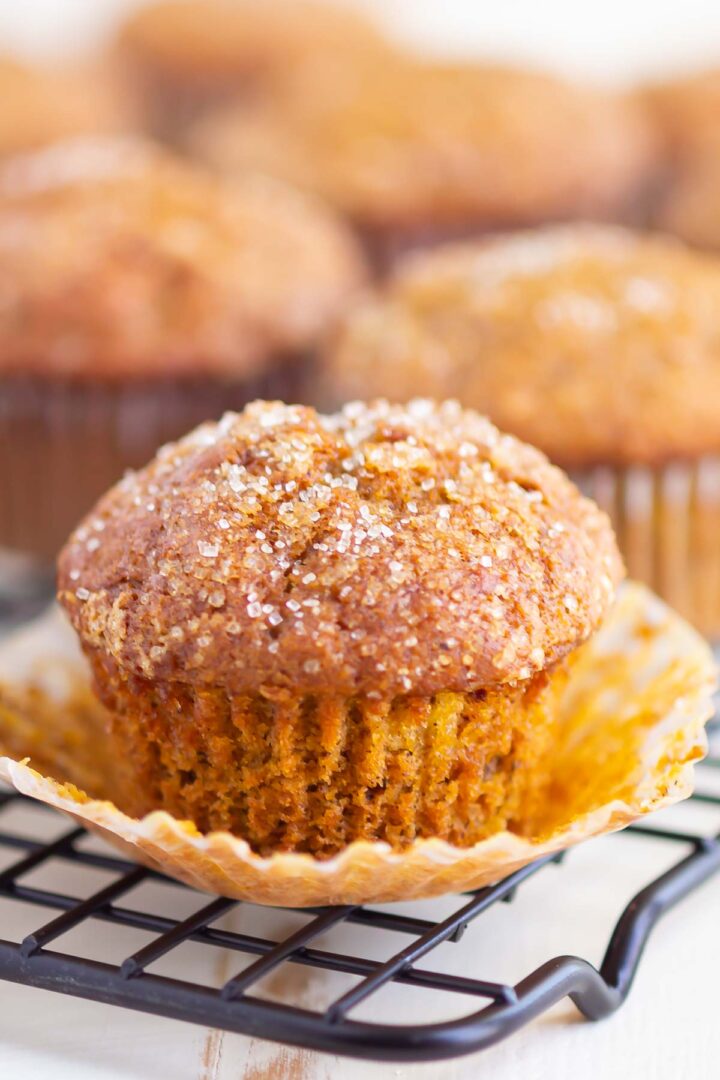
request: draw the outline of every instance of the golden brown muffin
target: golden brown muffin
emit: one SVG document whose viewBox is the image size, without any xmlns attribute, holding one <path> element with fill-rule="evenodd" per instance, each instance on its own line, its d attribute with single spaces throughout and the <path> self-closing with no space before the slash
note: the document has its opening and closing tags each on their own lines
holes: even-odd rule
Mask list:
<svg viewBox="0 0 720 1080">
<path fill-rule="evenodd" d="M 0 383 L 3 399 L 0 481 L 1 544 L 52 556 L 74 522 L 125 468 L 144 462 L 161 442 L 268 389 L 298 397 L 308 392 L 313 350 L 363 276 L 362 263 L 354 240 L 332 214 L 309 199 L 265 178 L 224 183 L 137 140 L 74 140 L 8 163 L 0 172 Z"/>
<path fill-rule="evenodd" d="M 421 63 L 399 58 L 301 70 L 290 76 L 259 102 L 233 105 L 199 125 L 190 142 L 198 156 L 231 175 L 256 166 L 320 193 L 352 219 L 377 252 L 380 263 L 400 249 L 442 237 L 551 219 L 623 212 L 638 198 L 655 166 L 655 144 L 642 109 L 624 98 L 567 83 L 544 73 L 499 67 Z"/>
<path fill-rule="evenodd" d="M 354 54 L 387 48 L 378 29 L 358 12 L 319 0 L 184 0 L 163 0 L 135 11 L 120 30 L 116 50 L 139 89 L 151 128 L 161 134 L 177 134 L 192 116 L 236 93 L 258 91 L 293 64 L 309 62 L 317 64 L 327 56 L 348 58 Z"/>
<path fill-rule="evenodd" d="M 513 823 L 520 807 L 539 795 L 543 756 L 552 740 L 553 702 L 570 656 L 602 621 L 622 570 L 608 519 L 538 452 L 498 432 L 487 420 L 456 405 L 414 401 L 406 408 L 380 401 L 324 417 L 307 408 L 260 401 L 163 449 L 147 468 L 119 483 L 98 505 L 69 541 L 59 560 L 59 594 L 93 667 L 97 690 L 112 712 L 111 734 L 135 774 L 123 806 L 136 815 L 161 807 L 206 829 L 230 829 L 262 853 L 284 849 L 331 855 L 356 838 L 383 839 L 399 849 L 420 836 L 437 836 L 464 846 Z"/>
<path fill-rule="evenodd" d="M 382 291 L 362 302 L 348 317 L 328 360 L 337 399 L 382 392 L 397 401 L 412 393 L 458 397 L 463 404 L 485 411 L 499 426 L 535 444 L 564 466 L 611 513 L 631 574 L 644 579 L 709 632 L 720 632 L 720 550 L 716 541 L 720 501 L 720 265 L 715 259 L 690 251 L 677 242 L 609 227 L 567 225 L 473 244 L 458 245 L 407 260 Z"/>
<path fill-rule="evenodd" d="M 34 68 L 6 56 L 0 56 L 0 157 L 30 150 L 56 140 L 78 135 L 118 132 L 132 127 L 134 117 L 128 104 L 109 72 L 87 67 L 76 67 L 72 69 Z"/>
</svg>

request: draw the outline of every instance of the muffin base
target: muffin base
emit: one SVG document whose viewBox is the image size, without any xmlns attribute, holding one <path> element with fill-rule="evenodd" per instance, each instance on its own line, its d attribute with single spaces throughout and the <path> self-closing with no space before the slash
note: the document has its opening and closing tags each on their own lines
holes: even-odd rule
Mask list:
<svg viewBox="0 0 720 1080">
<path fill-rule="evenodd" d="M 252 851 L 245 839 L 225 832 L 202 834 L 191 824 L 159 811 L 137 820 L 116 808 L 116 760 L 109 776 L 104 770 L 105 754 L 95 755 L 96 724 L 86 725 L 71 709 L 77 680 L 87 687 L 87 676 L 70 629 L 54 615 L 0 644 L 0 677 L 11 684 L 24 713 L 27 739 L 12 752 L 7 744 L 4 717 L 0 710 L 0 755 L 0 775 L 22 793 L 66 812 L 131 858 L 209 892 L 258 903 L 290 907 L 411 900 L 484 887 L 541 856 L 615 829 L 691 794 L 693 764 L 706 750 L 704 723 L 711 714 L 715 670 L 710 651 L 698 634 L 642 587 L 632 583 L 622 587 L 618 602 L 572 667 L 558 706 L 552 753 L 547 759 L 548 789 L 535 820 L 523 818 L 522 833 L 503 830 L 467 849 L 433 838 L 416 840 L 400 852 L 381 842 L 355 841 L 333 858 L 320 860 L 304 853 L 278 852 L 263 858 Z M 71 690 L 59 698 L 54 679 L 48 690 L 54 702 L 50 711 L 22 701 L 30 682 L 48 677 L 48 658 L 67 675 Z M 34 757 L 45 736 L 49 716 L 66 733 L 65 744 L 75 752 L 48 764 Z M 35 770 L 19 759 L 29 754 Z"/>
<path fill-rule="evenodd" d="M 627 467 L 607 466 L 571 471 L 571 476 L 581 489 L 598 503 L 610 516 L 630 576 L 646 583 L 670 605 L 711 639 L 720 640 L 720 457 L 708 456 L 693 462 L 672 462 L 656 467 L 635 465 Z"/>
<path fill-rule="evenodd" d="M 542 773 L 538 763 L 551 741 L 554 705 L 566 675 L 562 667 L 527 684 L 468 694 L 442 693 L 430 698 L 405 697 L 386 702 L 331 696 L 273 699 L 260 695 L 229 697 L 220 689 L 197 690 L 181 684 L 159 685 L 121 673 L 115 664 L 96 651 L 91 656 L 97 690 L 110 712 L 110 732 L 120 759 L 129 763 L 132 779 L 120 805 L 136 816 L 160 809 L 190 820 L 202 831 L 227 830 L 242 836 L 262 855 L 274 850 L 307 851 L 320 858 L 329 857 L 355 840 L 384 840 L 400 850 L 418 837 L 433 836 L 466 847 L 508 826 L 528 810 L 541 785 Z"/>
<path fill-rule="evenodd" d="M 160 445 L 180 437 L 203 421 L 220 417 L 225 411 L 239 409 L 256 397 L 304 402 L 309 396 L 311 361 L 304 357 L 280 362 L 266 374 L 250 380 L 222 380 L 216 377 L 162 378 L 110 382 L 17 375 L 0 377 L 0 547 L 34 556 L 40 567 L 50 564 L 74 526 L 102 494 L 130 468 L 138 468 L 150 460 Z"/>
</svg>

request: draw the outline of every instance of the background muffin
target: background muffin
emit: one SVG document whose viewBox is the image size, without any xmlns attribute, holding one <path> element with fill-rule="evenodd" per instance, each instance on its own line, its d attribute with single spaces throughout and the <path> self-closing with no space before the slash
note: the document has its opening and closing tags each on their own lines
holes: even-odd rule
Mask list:
<svg viewBox="0 0 720 1080">
<path fill-rule="evenodd" d="M 644 95 L 649 111 L 656 123 L 666 157 L 665 182 L 652 217 L 655 226 L 679 236 L 688 242 L 702 248 L 713 249 L 720 246 L 720 199 L 718 195 L 720 175 L 720 68 L 693 73 L 681 78 L 645 89 Z"/>
<path fill-rule="evenodd" d="M 312 364 L 312 351 L 362 277 L 361 261 L 352 238 L 325 208 L 271 181 L 248 178 L 231 185 L 214 179 L 145 144 L 128 140 L 80 141 L 9 162 L 0 175 L 0 384 L 3 400 L 0 475 L 0 544 L 52 556 L 71 526 L 123 469 L 146 460 L 159 444 L 198 422 L 267 390 L 302 398 Z"/>
<path fill-rule="evenodd" d="M 195 0 L 168 0 L 143 7 L 132 14 L 120 31 L 115 50 L 140 95 L 149 126 L 158 134 L 178 135 L 192 117 L 233 94 L 256 93 L 291 65 L 309 61 L 315 65 L 327 56 L 347 58 L 353 54 L 386 47 L 377 28 L 359 12 L 317 0 Z"/>
<path fill-rule="evenodd" d="M 59 593 L 92 663 L 99 693 L 113 714 L 112 734 L 136 776 L 123 808 L 136 815 L 161 807 L 206 829 L 230 829 L 261 852 L 289 848 L 328 856 L 356 838 L 383 839 L 401 848 L 418 836 L 438 836 L 465 846 L 513 822 L 522 804 L 536 797 L 543 777 L 539 759 L 552 741 L 553 697 L 563 679 L 562 664 L 600 622 L 611 600 L 621 567 L 607 518 L 541 455 L 455 405 L 417 401 L 407 408 L 355 405 L 327 418 L 309 409 L 261 401 L 164 449 L 148 468 L 116 485 L 73 536 L 59 559 Z"/>
<path fill-rule="evenodd" d="M 403 248 L 445 237 L 572 216 L 626 213 L 639 200 L 656 163 L 654 141 L 642 110 L 626 99 L 568 83 L 540 72 L 491 66 L 435 64 L 388 57 L 347 65 L 305 67 L 280 82 L 259 101 L 232 106 L 201 124 L 192 139 L 193 150 L 205 160 L 231 175 L 256 166 L 323 195 L 353 221 L 382 266 Z"/>
<path fill-rule="evenodd" d="M 328 362 L 338 399 L 381 391 L 397 401 L 412 393 L 457 397 L 465 404 L 483 411 L 502 427 L 539 446 L 564 467 L 612 514 L 630 573 L 648 581 L 678 608 L 714 635 L 720 632 L 720 550 L 717 544 L 720 501 L 720 264 L 669 240 L 607 227 L 569 226 L 452 247 L 406 261 L 383 290 L 350 315 Z"/>
<path fill-rule="evenodd" d="M 133 126 L 134 116 L 129 101 L 109 71 L 88 65 L 69 68 L 46 68 L 34 67 L 7 56 L 0 56 L 0 157 L 32 149 L 69 136 L 125 131 Z"/>
</svg>

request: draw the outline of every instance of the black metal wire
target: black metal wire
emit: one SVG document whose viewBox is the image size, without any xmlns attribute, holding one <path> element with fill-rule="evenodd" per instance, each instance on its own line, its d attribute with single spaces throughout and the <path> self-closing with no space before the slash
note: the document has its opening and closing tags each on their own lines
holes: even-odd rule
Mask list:
<svg viewBox="0 0 720 1080">
<path fill-rule="evenodd" d="M 684 856 L 633 898 L 616 923 L 600 969 L 575 955 L 554 957 L 514 985 L 426 970 L 416 965 L 442 942 L 458 942 L 466 928 L 497 902 L 510 900 L 523 883 L 562 857 L 548 855 L 490 887 L 457 899 L 456 909 L 440 922 L 417 918 L 402 911 L 355 907 L 301 909 L 309 922 L 280 941 L 212 926 L 237 905 L 236 901 L 198 897 L 198 907 L 188 918 L 178 919 L 121 905 L 117 901 L 145 880 L 193 891 L 118 856 L 81 849 L 84 830 L 76 828 L 47 843 L 16 834 L 3 823 L 3 813 L 26 800 L 15 793 L 0 791 L 0 847 L 19 855 L 0 875 L 0 898 L 60 913 L 20 941 L 0 940 L 0 978 L 80 997 L 314 1049 L 363 1058 L 405 1061 L 442 1059 L 481 1049 L 505 1038 L 567 996 L 588 1019 L 597 1020 L 619 1008 L 629 992 L 649 935 L 661 916 L 720 869 L 720 837 L 646 824 L 632 826 L 623 833 L 679 846 Z M 442 1023 L 397 1025 L 363 1022 L 352 1018 L 353 1010 L 389 983 L 473 996 L 484 1002 L 478 1011 Z M 262 999 L 250 993 L 262 978 L 285 962 L 359 976 L 361 981 L 321 1011 Z M 148 967 L 187 941 L 257 958 L 218 989 L 149 972 Z M 150 932 L 154 939 L 116 965 L 49 949 L 62 936 L 90 919 Z M 389 931 L 412 938 L 385 962 L 316 947 L 317 938 L 342 923 L 359 924 L 379 934 Z M 77 897 L 26 882 L 29 872 L 58 862 L 111 872 L 114 880 L 88 897 Z M 720 795 L 701 791 L 693 797 L 696 803 L 720 807 Z M 720 759 L 708 759 L 706 768 L 720 770 Z"/>
</svg>

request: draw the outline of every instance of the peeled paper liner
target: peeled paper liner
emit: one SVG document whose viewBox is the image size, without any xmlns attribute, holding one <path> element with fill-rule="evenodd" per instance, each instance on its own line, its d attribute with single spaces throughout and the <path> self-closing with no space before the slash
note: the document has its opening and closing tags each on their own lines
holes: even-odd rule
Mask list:
<svg viewBox="0 0 720 1080">
<path fill-rule="evenodd" d="M 711 716 L 716 672 L 711 652 L 700 636 L 642 585 L 626 584 L 601 630 L 577 654 L 561 701 L 557 737 L 547 769 L 547 795 L 541 820 L 523 823 L 524 836 L 505 831 L 464 850 L 437 839 L 416 840 L 406 850 L 394 851 L 384 842 L 355 841 L 329 861 L 293 852 L 260 857 L 241 838 L 222 832 L 201 835 L 190 822 L 177 820 L 161 810 L 136 820 L 122 813 L 114 803 L 85 793 L 112 795 L 115 769 L 102 735 L 104 715 L 89 692 L 87 671 L 68 627 L 56 611 L 0 644 L 0 748 L 12 756 L 0 757 L 0 776 L 22 793 L 64 811 L 131 857 L 197 888 L 230 897 L 279 906 L 307 906 L 404 900 L 484 887 L 544 854 L 564 849 L 590 837 L 617 830 L 641 816 L 687 797 L 692 791 L 693 763 L 706 753 L 705 721 Z"/>
</svg>

